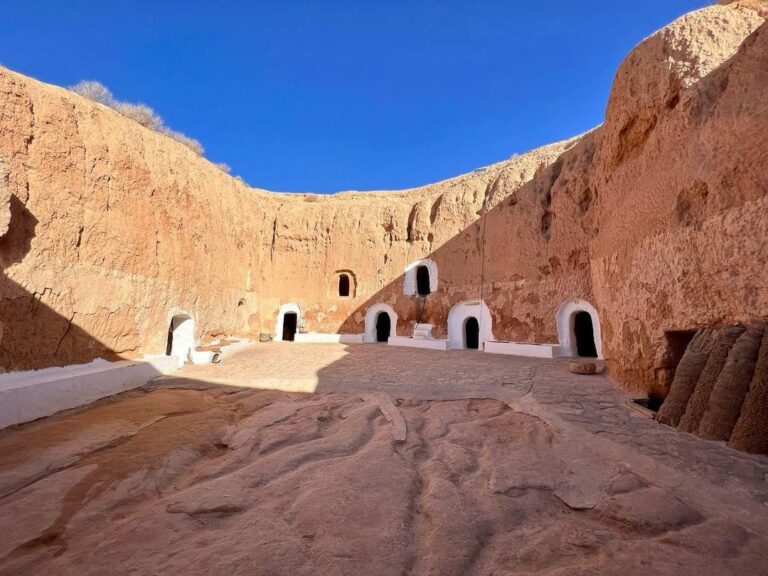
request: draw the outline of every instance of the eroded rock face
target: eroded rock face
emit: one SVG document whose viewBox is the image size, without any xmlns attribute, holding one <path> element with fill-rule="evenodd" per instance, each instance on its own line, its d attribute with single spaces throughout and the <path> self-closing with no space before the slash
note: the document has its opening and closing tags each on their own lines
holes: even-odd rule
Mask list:
<svg viewBox="0 0 768 576">
<path fill-rule="evenodd" d="M 11 199 L 10 190 L 8 184 L 8 174 L 4 160 L 0 157 L 0 238 L 2 238 L 8 230 L 11 217 Z"/>
<path fill-rule="evenodd" d="M 494 339 L 557 343 L 557 309 L 574 299 L 590 303 L 598 312 L 604 358 L 613 376 L 628 388 L 664 394 L 673 372 L 666 332 L 696 327 L 751 322 L 768 309 L 768 296 L 759 275 L 766 265 L 768 190 L 765 152 L 768 148 L 768 33 L 759 11 L 740 4 L 712 6 L 684 17 L 644 41 L 626 58 L 617 75 L 603 125 L 588 133 L 431 186 L 397 192 L 347 192 L 329 196 L 279 194 L 248 188 L 173 141 L 133 123 L 112 110 L 6 70 L 0 70 L 0 157 L 5 158 L 9 203 L 0 198 L 0 231 L 9 219 L 10 229 L 0 240 L 0 323 L 0 369 L 10 370 L 66 364 L 102 356 L 127 356 L 163 352 L 171 317 L 182 312 L 194 317 L 196 337 L 275 332 L 281 304 L 294 303 L 301 309 L 300 327 L 306 331 L 362 333 L 370 306 L 385 303 L 397 314 L 396 333 L 410 336 L 414 320 L 431 323 L 436 337 L 447 337 L 449 310 L 459 302 L 483 298 L 490 311 Z M 404 271 L 410 262 L 429 257 L 438 268 L 437 291 L 422 301 L 403 293 Z M 344 271 L 352 277 L 351 297 L 338 296 L 338 275 Z"/>
<path fill-rule="evenodd" d="M 755 11 L 735 9 L 722 6 L 712 6 L 686 15 L 649 37 L 630 53 L 619 68 L 612 89 L 606 113 L 606 122 L 602 132 L 604 156 L 602 169 L 607 175 L 617 166 L 642 151 L 643 145 L 665 113 L 677 107 L 684 91 L 712 72 L 735 53 L 744 39 L 762 23 L 763 19 Z"/>
<path fill-rule="evenodd" d="M 768 125 L 768 89 L 758 70 L 768 65 L 768 30 L 764 24 L 744 41 L 735 55 L 683 93 L 678 105 L 664 114 L 643 143 L 641 151 L 612 170 L 594 175 L 601 199 L 596 207 L 599 230 L 590 242 L 595 298 L 606 322 L 603 330 L 604 344 L 614 354 L 623 347 L 623 359 L 610 368 L 619 379 L 645 382 L 646 386 L 664 385 L 656 376 L 665 365 L 663 344 L 666 331 L 727 323 L 748 323 L 759 318 L 768 304 L 768 294 L 750 279 L 752 266 L 761 267 L 766 261 L 766 220 L 760 215 L 768 205 L 766 174 L 759 169 L 767 142 L 764 126 Z"/>
<path fill-rule="evenodd" d="M 754 10 L 755 11 L 764 18 L 768 18 L 768 1 L 764 0 L 720 0 L 718 4 L 735 6 Z"/>
</svg>

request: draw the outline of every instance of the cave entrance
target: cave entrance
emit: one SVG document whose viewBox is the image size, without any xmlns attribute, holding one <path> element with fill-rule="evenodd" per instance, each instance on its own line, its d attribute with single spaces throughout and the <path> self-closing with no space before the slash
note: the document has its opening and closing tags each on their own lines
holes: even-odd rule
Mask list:
<svg viewBox="0 0 768 576">
<path fill-rule="evenodd" d="M 190 354 L 195 345 L 194 342 L 194 320 L 187 314 L 176 314 L 171 320 L 167 336 L 166 356 L 175 356 L 178 360 L 179 366 L 183 366 L 186 361 L 189 360 Z"/>
<path fill-rule="evenodd" d="M 649 411 L 656 413 L 660 410 L 661 406 L 663 403 L 663 399 L 654 395 L 652 395 L 645 398 L 638 398 L 631 400 L 636 404 Z"/>
<path fill-rule="evenodd" d="M 286 312 L 283 316 L 283 320 L 282 341 L 294 341 L 296 332 L 297 331 L 298 317 L 297 313 L 293 312 Z"/>
<path fill-rule="evenodd" d="M 466 348 L 475 350 L 479 349 L 479 336 L 480 332 L 479 321 L 474 317 L 470 317 L 466 319 L 464 327 L 465 337 L 465 344 Z"/>
<path fill-rule="evenodd" d="M 338 292 L 340 297 L 348 297 L 350 294 L 350 277 L 346 274 L 340 274 L 339 279 Z"/>
<path fill-rule="evenodd" d="M 598 355 L 595 341 L 594 330 L 591 315 L 585 311 L 580 311 L 575 314 L 574 321 L 574 334 L 576 342 L 576 347 L 577 355 L 581 357 L 589 357 L 596 358 Z"/>
<path fill-rule="evenodd" d="M 665 336 L 666 346 L 661 358 L 656 369 L 656 392 L 662 394 L 665 398 L 672 385 L 677 368 L 686 350 L 693 339 L 697 331 L 693 329 L 688 330 L 680 330 L 666 331 Z"/>
<path fill-rule="evenodd" d="M 663 362 L 664 366 L 674 371 L 682 358 L 686 350 L 693 339 L 697 331 L 692 329 L 690 330 L 665 331 L 666 347 L 663 357 Z"/>
<path fill-rule="evenodd" d="M 417 266 L 416 274 L 417 288 L 417 294 L 421 296 L 425 296 L 430 294 L 430 275 L 428 267 L 424 265 Z"/>
<path fill-rule="evenodd" d="M 391 332 L 391 320 L 388 313 L 384 312 L 380 312 L 376 319 L 376 342 L 380 342 L 387 343 Z"/>
</svg>

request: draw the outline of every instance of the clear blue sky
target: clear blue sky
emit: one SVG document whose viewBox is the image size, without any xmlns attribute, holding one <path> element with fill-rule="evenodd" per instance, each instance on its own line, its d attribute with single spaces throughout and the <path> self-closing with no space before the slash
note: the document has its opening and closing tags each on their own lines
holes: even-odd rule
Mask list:
<svg viewBox="0 0 768 576">
<path fill-rule="evenodd" d="M 322 192 L 410 187 L 440 180 L 585 131 L 601 122 L 613 74 L 626 53 L 644 37 L 684 13 L 711 3 L 703 0 L 583 1 L 563 0 L 515 1 L 387 0 L 161 1 L 7 0 L 0 21 L 0 63 L 47 82 L 67 86 L 86 78 L 104 82 L 119 99 L 147 102 L 164 117 L 168 125 L 202 141 L 209 159 L 225 163 L 252 185 L 276 190 Z"/>
</svg>

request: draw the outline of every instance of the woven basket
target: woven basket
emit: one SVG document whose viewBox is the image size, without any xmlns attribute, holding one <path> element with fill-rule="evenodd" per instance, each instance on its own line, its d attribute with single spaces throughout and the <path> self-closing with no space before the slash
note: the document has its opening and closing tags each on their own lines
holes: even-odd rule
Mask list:
<svg viewBox="0 0 768 576">
<path fill-rule="evenodd" d="M 729 327 L 718 330 L 714 346 L 705 365 L 695 389 L 686 406 L 685 412 L 679 423 L 679 429 L 686 432 L 696 433 L 707 406 L 714 385 L 724 366 L 729 353 L 739 336 L 744 332 L 746 328 L 738 327 Z"/>
<path fill-rule="evenodd" d="M 754 374 L 738 420 L 731 436 L 730 445 L 736 449 L 759 454 L 768 454 L 768 331 L 763 336 L 761 347 L 759 352 Z"/>
<path fill-rule="evenodd" d="M 676 427 L 679 423 L 684 413 L 689 400 L 694 391 L 711 352 L 714 346 L 716 338 L 716 332 L 711 329 L 702 329 L 697 332 L 686 349 L 676 369 L 670 391 L 656 417 L 657 421 Z"/>
<path fill-rule="evenodd" d="M 737 421 L 754 373 L 765 327 L 764 323 L 757 323 L 750 326 L 738 339 L 729 353 L 727 361 L 714 386 L 705 412 L 697 433 L 703 438 L 713 440 L 728 440 Z"/>
</svg>

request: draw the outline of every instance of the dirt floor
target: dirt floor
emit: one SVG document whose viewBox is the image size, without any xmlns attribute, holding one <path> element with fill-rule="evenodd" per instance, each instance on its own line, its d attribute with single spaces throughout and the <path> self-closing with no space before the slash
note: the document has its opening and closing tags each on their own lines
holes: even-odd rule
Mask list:
<svg viewBox="0 0 768 576">
<path fill-rule="evenodd" d="M 221 366 L 190 367 L 147 386 L 76 410 L 0 432 L 0 574 L 7 575 L 180 575 L 215 574 L 312 575 L 621 574 L 763 575 L 768 573 L 768 459 L 746 456 L 654 423 L 626 406 L 621 395 L 603 378 L 567 376 L 562 363 L 493 357 L 475 353 L 438 353 L 373 346 L 353 352 L 340 346 L 263 345 L 224 360 Z M 291 357 L 296 380 L 326 371 L 314 394 L 257 389 Z M 392 376 L 392 360 L 406 376 L 428 362 L 442 363 L 410 395 Z M 356 353 L 370 364 L 357 368 L 370 385 L 333 383 L 332 364 L 353 381 L 352 366 L 343 363 Z M 565 398 L 562 386 L 579 387 L 584 404 L 603 402 L 599 418 Z M 464 386 L 464 397 L 442 379 L 474 373 L 476 383 Z M 676 449 L 655 454 L 639 440 L 645 435 Z M 258 378 L 248 380 L 246 367 L 260 363 Z M 592 390 L 605 391 L 600 400 L 588 400 Z M 371 390 L 381 369 L 382 390 Z M 286 371 L 278 371 L 274 378 L 285 386 Z M 212 383 L 216 375 L 230 384 Z"/>
</svg>

